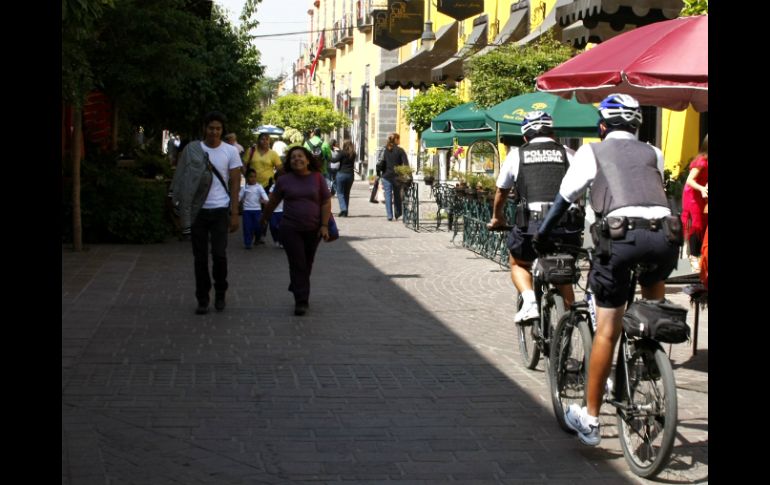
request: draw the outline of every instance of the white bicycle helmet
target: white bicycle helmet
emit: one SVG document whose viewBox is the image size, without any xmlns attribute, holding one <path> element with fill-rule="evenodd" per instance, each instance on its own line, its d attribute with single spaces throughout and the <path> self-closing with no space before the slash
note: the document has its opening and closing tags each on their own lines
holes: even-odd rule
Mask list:
<svg viewBox="0 0 770 485">
<path fill-rule="evenodd" d="M 533 138 L 539 135 L 549 135 L 553 133 L 553 118 L 548 113 L 538 110 L 526 113 L 522 122 L 521 127 L 522 134 L 529 139 Z"/>
<path fill-rule="evenodd" d="M 642 122 L 642 112 L 638 101 L 630 95 L 620 94 L 612 94 L 601 101 L 598 109 L 601 120 L 605 121 L 608 126 L 625 126 L 634 130 L 638 129 Z"/>
</svg>

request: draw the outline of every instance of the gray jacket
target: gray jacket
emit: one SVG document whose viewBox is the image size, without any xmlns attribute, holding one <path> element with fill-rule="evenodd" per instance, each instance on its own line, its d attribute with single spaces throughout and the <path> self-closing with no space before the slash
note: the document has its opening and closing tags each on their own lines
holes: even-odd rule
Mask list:
<svg viewBox="0 0 770 485">
<path fill-rule="evenodd" d="M 171 184 L 172 202 L 179 211 L 181 228 L 190 228 L 207 197 L 214 177 L 209 169 L 208 154 L 201 147 L 201 141 L 197 140 L 187 144 L 179 157 L 175 174 Z"/>
</svg>

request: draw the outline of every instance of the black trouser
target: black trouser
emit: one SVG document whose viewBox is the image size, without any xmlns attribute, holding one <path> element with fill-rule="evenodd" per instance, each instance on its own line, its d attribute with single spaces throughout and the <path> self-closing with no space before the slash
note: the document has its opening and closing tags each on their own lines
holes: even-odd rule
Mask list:
<svg viewBox="0 0 770 485">
<path fill-rule="evenodd" d="M 191 238 L 193 250 L 196 285 L 196 297 L 200 303 L 209 304 L 209 293 L 212 285 L 208 267 L 208 253 L 209 237 L 211 241 L 211 250 L 213 266 L 212 270 L 215 290 L 216 293 L 225 293 L 228 287 L 227 278 L 227 261 L 226 252 L 229 228 L 229 213 L 228 208 L 219 208 L 215 209 L 201 209 L 198 214 L 191 228 Z"/>
<path fill-rule="evenodd" d="M 319 242 L 318 230 L 306 231 L 300 231 L 282 226 L 280 229 L 280 238 L 288 259 L 290 274 L 290 284 L 289 289 L 294 295 L 296 303 L 306 303 L 309 301 L 310 285 L 310 277 L 314 258 Z"/>
</svg>

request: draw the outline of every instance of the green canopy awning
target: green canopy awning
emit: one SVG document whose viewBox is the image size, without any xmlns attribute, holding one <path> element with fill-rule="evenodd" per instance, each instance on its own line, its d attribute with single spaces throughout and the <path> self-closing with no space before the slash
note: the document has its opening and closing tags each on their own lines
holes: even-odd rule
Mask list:
<svg viewBox="0 0 770 485">
<path fill-rule="evenodd" d="M 450 109 L 436 116 L 431 122 L 431 129 L 435 131 L 440 131 L 445 132 L 452 129 L 456 131 L 490 129 L 490 127 L 487 123 L 484 110 L 478 107 L 475 103 L 469 102 Z"/>
<path fill-rule="evenodd" d="M 421 139 L 425 147 L 430 148 L 451 148 L 454 144 L 454 139 L 457 138 L 457 144 L 461 146 L 468 146 L 478 140 L 485 140 L 495 142 L 497 137 L 495 132 L 491 130 L 459 132 L 453 130 L 446 132 L 435 132 L 428 128 L 422 132 Z"/>
<path fill-rule="evenodd" d="M 574 100 L 567 100 L 549 93 L 535 92 L 513 97 L 486 110 L 486 117 L 488 125 L 496 127 L 501 135 L 512 135 L 521 136 L 521 123 L 526 113 L 530 111 L 539 110 L 549 113 L 554 119 L 554 129 L 558 137 L 590 137 L 597 136 L 598 130 L 597 126 L 599 118 L 596 108 L 590 104 L 581 104 Z"/>
</svg>

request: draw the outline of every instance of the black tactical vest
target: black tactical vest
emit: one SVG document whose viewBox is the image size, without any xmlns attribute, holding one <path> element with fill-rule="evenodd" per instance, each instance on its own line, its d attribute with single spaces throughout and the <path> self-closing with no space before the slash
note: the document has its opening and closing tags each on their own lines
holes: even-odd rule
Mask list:
<svg viewBox="0 0 770 485">
<path fill-rule="evenodd" d="M 567 153 L 563 146 L 553 141 L 533 144 L 526 143 L 519 148 L 519 167 L 516 185 L 519 194 L 528 202 L 552 202 L 559 190 L 560 185 L 568 167 Z"/>
<path fill-rule="evenodd" d="M 668 206 L 661 175 L 657 167 L 657 157 L 652 147 L 638 140 L 616 139 L 607 139 L 602 142 L 591 144 L 597 163 L 597 173 L 591 187 L 591 205 L 596 213 L 604 216 L 616 209 L 629 206 Z"/>
</svg>

